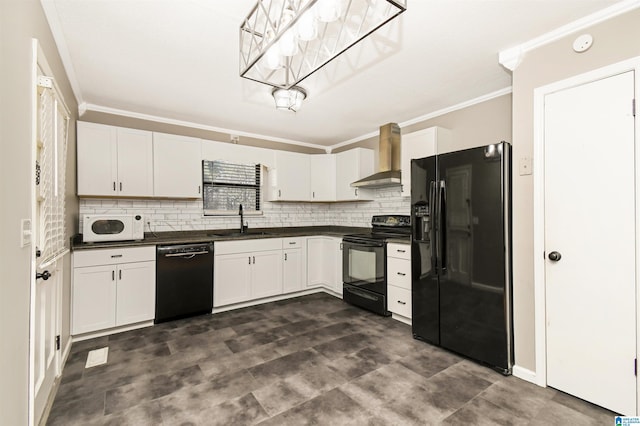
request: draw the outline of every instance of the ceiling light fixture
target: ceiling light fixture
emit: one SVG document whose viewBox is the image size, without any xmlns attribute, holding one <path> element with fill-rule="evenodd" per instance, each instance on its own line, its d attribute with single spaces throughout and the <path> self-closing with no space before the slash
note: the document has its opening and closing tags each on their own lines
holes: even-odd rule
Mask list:
<svg viewBox="0 0 640 426">
<path fill-rule="evenodd" d="M 240 27 L 240 75 L 245 78 L 283 89 L 290 89 L 336 57 L 406 10 L 406 0 L 259 0 Z"/>
<path fill-rule="evenodd" d="M 274 88 L 272 92 L 277 109 L 296 112 L 302 107 L 302 101 L 306 98 L 307 94 L 305 90 L 298 86 L 294 86 L 288 89 L 278 88 Z"/>
</svg>

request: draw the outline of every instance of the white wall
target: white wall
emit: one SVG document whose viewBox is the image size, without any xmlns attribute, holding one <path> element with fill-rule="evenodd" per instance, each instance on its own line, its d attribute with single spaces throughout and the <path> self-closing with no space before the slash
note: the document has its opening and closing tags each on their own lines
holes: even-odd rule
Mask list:
<svg viewBox="0 0 640 426">
<path fill-rule="evenodd" d="M 539 162 L 541 159 L 533 158 L 533 93 L 536 88 L 620 61 L 640 55 L 640 8 L 632 11 L 538 48 L 525 54 L 522 62 L 513 73 L 513 154 L 514 170 L 518 170 L 519 159 L 527 157 Z M 534 283 L 533 222 L 533 175 L 521 175 L 516 172 L 513 176 L 513 247 L 515 360 L 516 364 L 531 371 L 535 371 Z M 575 38 L 582 33 L 592 34 L 594 41 L 592 47 L 584 53 L 577 53 L 572 50 L 572 44 Z M 589 233 L 585 231 L 585 244 L 589 243 Z"/>
<path fill-rule="evenodd" d="M 32 247 L 20 248 L 20 219 L 30 217 L 32 172 L 31 143 L 32 100 L 31 96 L 32 38 L 38 39 L 68 104 L 72 111 L 76 111 L 77 107 L 39 1 L 33 0 L 1 0 L 0 5 L 0 225 L 0 338 L 4 348 L 0 351 L 0 423 L 4 425 L 26 425 L 28 417 L 29 311 L 30 289 L 30 260 Z M 73 195 L 75 191 L 75 144 L 71 143 L 68 160 L 69 165 L 68 176 L 72 177 L 68 184 L 67 199 L 69 204 L 67 223 L 70 234 L 76 233 L 77 215 L 77 200 Z M 66 292 L 69 288 L 69 275 L 67 269 L 64 286 Z M 64 264 L 68 269 L 69 263 L 67 258 Z M 73 143 L 75 133 L 71 135 Z M 68 316 L 68 311 L 62 314 Z"/>
</svg>

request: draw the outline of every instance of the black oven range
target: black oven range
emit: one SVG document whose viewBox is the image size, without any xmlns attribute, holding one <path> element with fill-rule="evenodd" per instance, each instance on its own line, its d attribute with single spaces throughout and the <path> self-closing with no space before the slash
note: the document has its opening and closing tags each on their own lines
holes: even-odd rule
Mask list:
<svg viewBox="0 0 640 426">
<path fill-rule="evenodd" d="M 371 311 L 380 315 L 389 316 L 390 312 L 387 309 L 386 245 L 388 240 L 400 238 L 409 241 L 411 233 L 410 216 L 406 215 L 377 215 L 372 217 L 372 229 L 370 233 L 362 234 L 345 235 L 342 240 L 343 246 L 343 300 L 351 304 Z"/>
</svg>

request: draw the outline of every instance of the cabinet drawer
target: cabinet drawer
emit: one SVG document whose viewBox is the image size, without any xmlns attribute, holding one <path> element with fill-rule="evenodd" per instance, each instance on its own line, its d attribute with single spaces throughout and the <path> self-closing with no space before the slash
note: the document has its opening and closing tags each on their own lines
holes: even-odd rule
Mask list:
<svg viewBox="0 0 640 426">
<path fill-rule="evenodd" d="M 260 251 L 281 250 L 282 248 L 282 242 L 280 238 L 265 238 L 261 239 L 254 239 L 231 241 L 216 242 L 214 246 L 215 256 L 219 255 L 243 253 L 256 252 Z"/>
<path fill-rule="evenodd" d="M 411 248 L 409 244 L 387 243 L 387 256 L 392 257 L 404 259 L 411 260 Z"/>
<path fill-rule="evenodd" d="M 289 237 L 287 238 L 282 238 L 282 249 L 286 249 L 301 248 L 305 246 L 306 246 L 306 238 L 302 237 Z"/>
<path fill-rule="evenodd" d="M 411 299 L 411 291 L 406 289 L 397 287 L 392 285 L 388 285 L 388 310 L 399 315 L 403 316 L 407 318 L 411 318 L 412 314 Z"/>
<path fill-rule="evenodd" d="M 387 277 L 388 283 L 411 291 L 411 261 L 409 260 L 387 257 Z"/>
<path fill-rule="evenodd" d="M 87 249 L 73 252 L 73 263 L 74 267 L 81 267 L 99 265 L 105 265 L 145 261 L 155 261 L 156 255 L 156 246 L 142 246 L 138 247 L 128 247 L 108 249 Z"/>
</svg>

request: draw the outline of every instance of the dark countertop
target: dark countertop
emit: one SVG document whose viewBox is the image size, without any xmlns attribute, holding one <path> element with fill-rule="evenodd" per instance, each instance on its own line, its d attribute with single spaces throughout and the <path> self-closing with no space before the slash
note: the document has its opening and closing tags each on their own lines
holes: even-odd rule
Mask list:
<svg viewBox="0 0 640 426">
<path fill-rule="evenodd" d="M 217 229 L 194 231 L 181 231 L 150 233 L 144 233 L 144 240 L 130 241 L 106 242 L 83 243 L 81 233 L 72 237 L 71 246 L 72 251 L 88 249 L 128 247 L 148 245 L 181 244 L 252 239 L 297 237 L 314 236 L 326 236 L 341 237 L 347 234 L 368 233 L 372 228 L 364 227 L 329 226 L 308 226 L 306 227 L 289 227 L 255 228 L 248 229 L 245 234 L 240 234 L 237 229 Z"/>
</svg>

